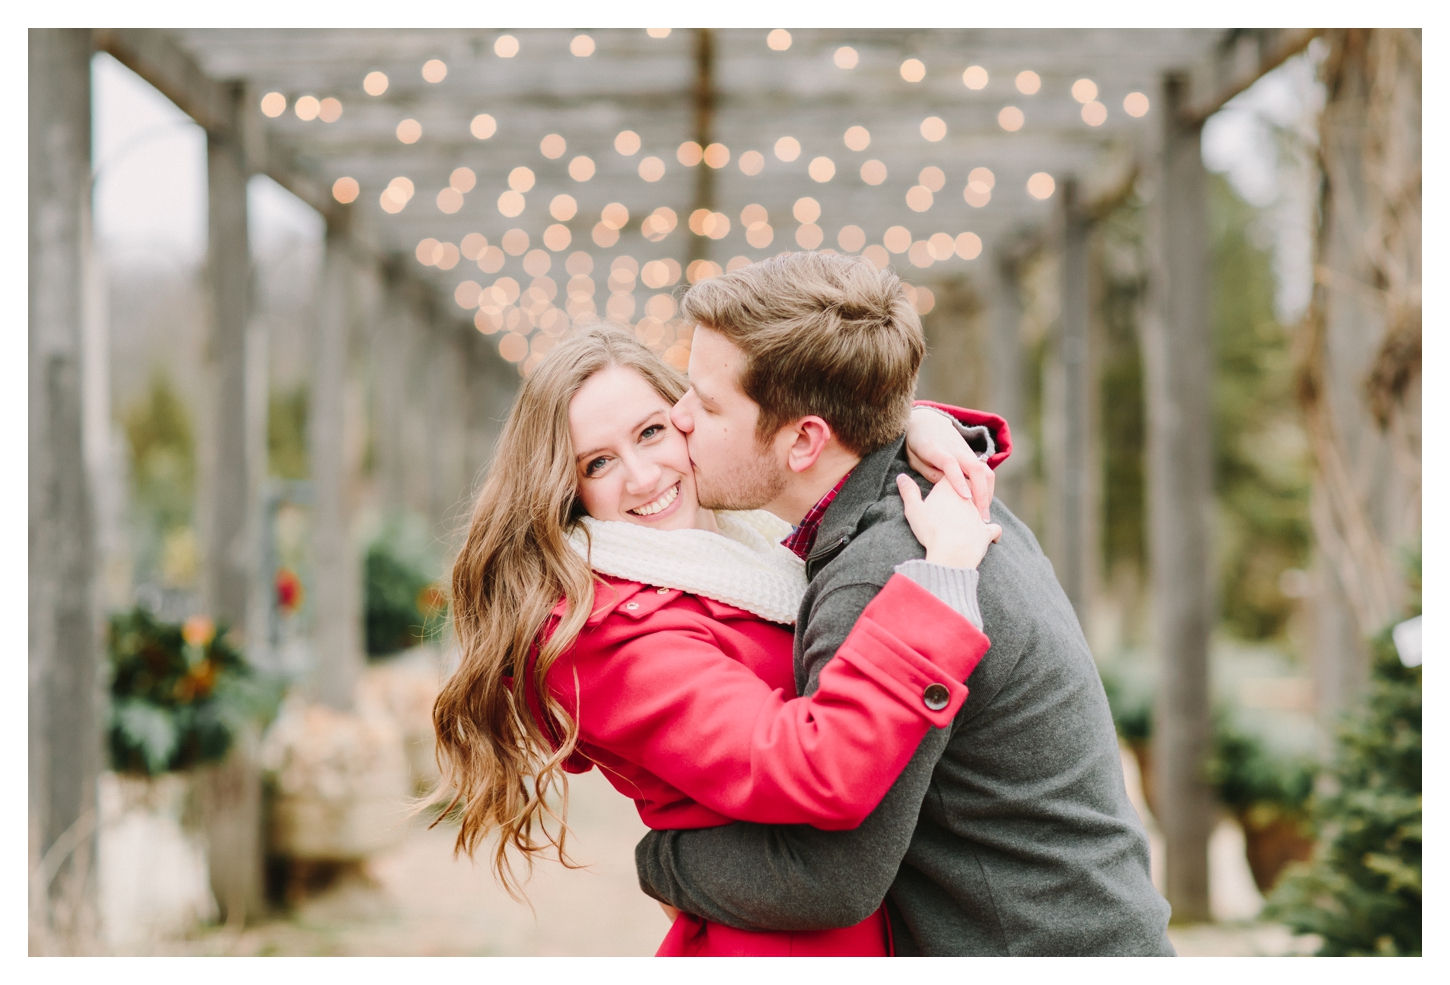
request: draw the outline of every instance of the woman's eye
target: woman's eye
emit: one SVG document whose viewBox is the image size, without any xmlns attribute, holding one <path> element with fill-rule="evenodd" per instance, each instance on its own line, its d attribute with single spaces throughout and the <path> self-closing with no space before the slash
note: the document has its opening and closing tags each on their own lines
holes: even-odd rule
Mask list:
<svg viewBox="0 0 1450 985">
<path fill-rule="evenodd" d="M 595 459 L 588 463 L 585 469 L 586 475 L 594 475 L 607 464 L 607 459 L 603 457 Z"/>
<path fill-rule="evenodd" d="M 656 424 L 646 428 L 640 433 L 641 440 L 645 440 L 651 438 L 665 430 L 664 425 L 660 424 Z"/>
</svg>

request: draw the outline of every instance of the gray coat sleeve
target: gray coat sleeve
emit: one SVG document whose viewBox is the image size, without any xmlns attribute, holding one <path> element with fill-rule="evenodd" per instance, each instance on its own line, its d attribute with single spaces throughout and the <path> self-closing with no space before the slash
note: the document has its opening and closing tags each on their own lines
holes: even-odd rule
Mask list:
<svg viewBox="0 0 1450 985">
<path fill-rule="evenodd" d="M 693 914 L 724 924 L 750 930 L 815 930 L 849 926 L 867 918 L 883 902 L 909 846 L 932 775 L 950 736 L 950 729 L 932 729 L 877 808 L 855 830 L 826 832 L 804 825 L 764 825 L 741 822 L 714 828 L 650 832 L 637 846 L 635 858 L 643 891 Z M 821 669 L 845 639 L 857 618 L 880 588 L 872 583 L 838 586 L 819 600 L 805 633 L 802 667 L 808 678 L 802 694 L 814 692 Z"/>
</svg>

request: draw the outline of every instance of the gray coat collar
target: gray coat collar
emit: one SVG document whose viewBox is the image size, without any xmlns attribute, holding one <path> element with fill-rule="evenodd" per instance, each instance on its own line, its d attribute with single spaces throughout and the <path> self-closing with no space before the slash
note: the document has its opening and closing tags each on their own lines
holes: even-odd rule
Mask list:
<svg viewBox="0 0 1450 985">
<path fill-rule="evenodd" d="M 812 578 L 848 544 L 857 531 L 864 513 L 879 501 L 888 476 L 901 470 L 905 435 L 861 459 L 823 517 L 814 548 L 807 560 L 807 577 Z"/>
</svg>

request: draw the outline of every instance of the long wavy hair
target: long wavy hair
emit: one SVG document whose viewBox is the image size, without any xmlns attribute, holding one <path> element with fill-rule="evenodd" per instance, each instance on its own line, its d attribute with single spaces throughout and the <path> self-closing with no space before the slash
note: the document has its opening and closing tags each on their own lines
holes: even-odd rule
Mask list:
<svg viewBox="0 0 1450 985">
<path fill-rule="evenodd" d="M 524 381 L 498 441 L 488 472 L 475 501 L 465 540 L 451 570 L 452 619 L 461 661 L 436 698 L 433 714 L 441 781 L 424 803 L 447 805 L 433 824 L 450 817 L 460 821 L 454 852 L 473 856 L 483 839 L 497 832 L 491 867 L 502 885 L 514 898 L 521 898 L 521 882 L 512 870 L 511 849 L 532 869 L 534 861 L 552 848 L 561 864 L 571 865 L 565 852 L 568 785 L 563 765 L 577 742 L 577 725 L 544 685 L 546 673 L 578 637 L 594 604 L 594 578 L 587 564 L 567 541 L 584 510 L 577 496 L 577 468 L 569 428 L 569 404 L 588 379 L 608 366 L 634 369 L 666 400 L 675 403 L 688 386 L 681 376 L 631 336 L 615 329 L 590 329 L 559 343 Z M 567 600 L 567 612 L 546 640 L 541 632 L 559 600 Z"/>
</svg>

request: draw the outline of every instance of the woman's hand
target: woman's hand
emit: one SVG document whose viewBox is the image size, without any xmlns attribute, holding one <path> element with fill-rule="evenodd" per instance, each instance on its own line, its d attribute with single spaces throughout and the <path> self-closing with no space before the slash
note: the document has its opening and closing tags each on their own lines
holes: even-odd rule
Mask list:
<svg viewBox="0 0 1450 985">
<path fill-rule="evenodd" d="M 661 908 L 672 923 L 680 916 L 681 911 L 677 908 L 662 901 L 657 901 Z"/>
<path fill-rule="evenodd" d="M 978 457 L 948 418 L 942 413 L 929 408 L 917 407 L 911 413 L 907 434 L 907 448 L 909 465 L 934 484 L 946 477 L 951 482 L 958 495 L 977 504 L 983 523 L 991 523 L 990 506 L 995 491 L 995 473 Z M 956 463 L 957 471 L 949 471 L 947 463 Z"/>
<path fill-rule="evenodd" d="M 904 473 L 897 476 L 897 483 L 904 505 L 906 518 L 919 542 L 926 548 L 926 561 L 953 567 L 976 568 L 985 554 L 989 545 L 1001 538 L 1001 528 L 998 524 L 985 522 L 972 500 L 963 498 L 955 491 L 959 484 L 952 481 L 952 471 L 961 472 L 954 461 L 946 463 L 947 477 L 937 482 L 924 501 L 914 480 Z"/>
</svg>

